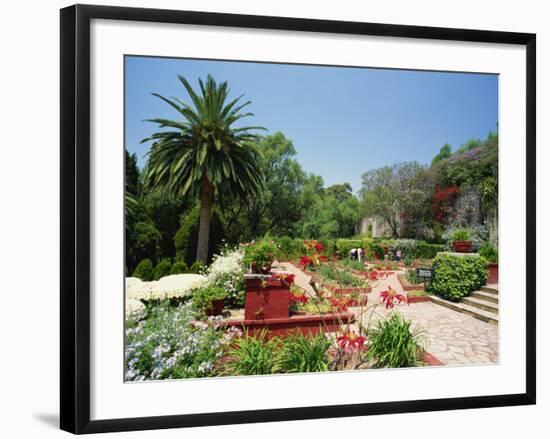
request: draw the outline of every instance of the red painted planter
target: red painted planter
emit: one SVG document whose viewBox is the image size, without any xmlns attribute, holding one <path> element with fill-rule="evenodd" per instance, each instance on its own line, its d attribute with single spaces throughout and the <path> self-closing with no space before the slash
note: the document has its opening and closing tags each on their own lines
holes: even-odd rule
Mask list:
<svg viewBox="0 0 550 439">
<path fill-rule="evenodd" d="M 218 316 L 222 314 L 224 308 L 224 304 L 225 300 L 223 299 L 219 299 L 221 300 L 214 300 L 211 302 L 211 306 L 210 310 L 205 313 L 209 316 Z"/>
<path fill-rule="evenodd" d="M 261 320 L 287 318 L 289 317 L 289 312 L 291 293 L 288 287 L 285 283 L 278 279 L 266 281 L 259 277 L 245 278 L 246 288 L 245 315 L 245 320 Z"/>
<path fill-rule="evenodd" d="M 470 253 L 472 249 L 472 241 L 462 240 L 458 240 L 460 241 L 453 241 L 452 243 L 454 251 L 458 253 Z"/>
<path fill-rule="evenodd" d="M 488 275 L 487 284 L 498 284 L 499 277 L 498 264 L 499 263 L 488 263 Z"/>
<path fill-rule="evenodd" d="M 263 321 L 259 320 L 232 320 L 224 322 L 223 326 L 227 328 L 234 326 L 242 329 L 252 336 L 263 333 L 264 329 L 268 331 L 268 338 L 275 336 L 284 337 L 299 332 L 307 336 L 312 336 L 323 333 L 337 332 L 340 328 L 340 324 L 346 324 L 354 320 L 354 315 L 349 313 L 331 314 L 319 315 L 296 315 L 288 318 L 276 319 L 272 319 Z"/>
</svg>

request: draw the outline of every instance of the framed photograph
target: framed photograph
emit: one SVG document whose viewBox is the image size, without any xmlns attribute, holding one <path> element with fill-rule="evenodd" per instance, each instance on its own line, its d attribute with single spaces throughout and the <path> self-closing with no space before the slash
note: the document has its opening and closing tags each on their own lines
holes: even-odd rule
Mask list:
<svg viewBox="0 0 550 439">
<path fill-rule="evenodd" d="M 61 426 L 73 434 L 535 404 L 535 34 L 165 10 L 76 5 L 61 10 Z"/>
</svg>

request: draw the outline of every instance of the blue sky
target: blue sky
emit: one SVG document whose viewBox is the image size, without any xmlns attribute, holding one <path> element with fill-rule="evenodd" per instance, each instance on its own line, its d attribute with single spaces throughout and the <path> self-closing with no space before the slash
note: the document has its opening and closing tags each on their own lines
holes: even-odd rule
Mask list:
<svg viewBox="0 0 550 439">
<path fill-rule="evenodd" d="M 126 57 L 125 86 L 125 145 L 128 150 L 137 154 L 140 167 L 144 164 L 150 144 L 140 144 L 141 140 L 156 130 L 156 125 L 143 120 L 154 117 L 176 119 L 181 117 L 175 110 L 150 93 L 155 92 L 167 97 L 176 96 L 189 101 L 185 90 L 177 78 L 180 73 L 198 88 L 198 79 L 210 74 L 218 81 L 228 81 L 232 97 L 245 93 L 244 99 L 253 101 L 248 109 L 256 115 L 246 121 L 246 125 L 260 125 L 272 132 L 281 131 L 292 140 L 297 152 L 297 158 L 305 171 L 322 176 L 326 185 L 349 182 L 355 191 L 360 189 L 361 175 L 368 170 L 398 162 L 416 160 L 427 165 L 445 143 L 450 143 L 454 150 L 471 138 L 485 138 L 490 130 L 496 130 L 498 119 L 498 76 L 494 75 L 291 65 L 143 57 Z"/>
</svg>

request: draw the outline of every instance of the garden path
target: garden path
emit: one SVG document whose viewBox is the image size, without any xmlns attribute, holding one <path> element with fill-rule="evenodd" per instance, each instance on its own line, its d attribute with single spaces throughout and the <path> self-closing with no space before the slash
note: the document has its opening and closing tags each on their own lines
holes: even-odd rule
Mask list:
<svg viewBox="0 0 550 439">
<path fill-rule="evenodd" d="M 430 302 L 422 302 L 409 305 L 395 306 L 397 310 L 407 319 L 412 321 L 413 328 L 420 329 L 428 352 L 446 365 L 491 364 L 498 362 L 498 326 L 484 322 L 473 317 Z M 386 290 L 390 286 L 400 294 L 405 294 L 398 280 L 396 274 L 392 274 L 386 279 L 378 281 L 369 295 L 369 306 L 364 310 L 363 319 L 365 325 L 368 320 L 372 310 L 371 305 L 379 302 L 379 292 Z M 310 277 L 289 263 L 279 263 L 280 268 L 295 274 L 295 283 L 306 290 L 311 294 L 315 294 L 309 282 Z M 391 311 L 386 309 L 383 305 L 379 305 L 373 312 L 372 323 L 388 316 Z M 357 315 L 361 312 L 359 308 L 350 309 Z"/>
</svg>

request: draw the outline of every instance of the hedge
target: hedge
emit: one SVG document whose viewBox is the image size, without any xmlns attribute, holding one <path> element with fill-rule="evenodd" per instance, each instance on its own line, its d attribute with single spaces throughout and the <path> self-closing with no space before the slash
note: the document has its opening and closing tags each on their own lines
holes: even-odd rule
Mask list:
<svg viewBox="0 0 550 439">
<path fill-rule="evenodd" d="M 487 261 L 482 256 L 457 256 L 446 254 L 440 254 L 434 259 L 433 268 L 433 276 L 428 286 L 428 291 L 436 294 L 453 301 L 457 301 L 486 284 L 488 272 L 487 271 Z"/>
<path fill-rule="evenodd" d="M 171 271 L 171 264 L 170 260 L 166 259 L 163 259 L 159 262 L 158 262 L 154 269 L 154 276 L 156 280 L 169 275 Z"/>
<path fill-rule="evenodd" d="M 188 267 L 186 263 L 184 261 L 180 260 L 176 260 L 172 266 L 170 273 L 171 274 L 183 274 L 188 272 Z"/>
<path fill-rule="evenodd" d="M 152 261 L 149 259 L 143 259 L 137 266 L 133 273 L 133 277 L 137 277 L 143 281 L 150 281 L 154 280 L 154 270 Z"/>
</svg>

